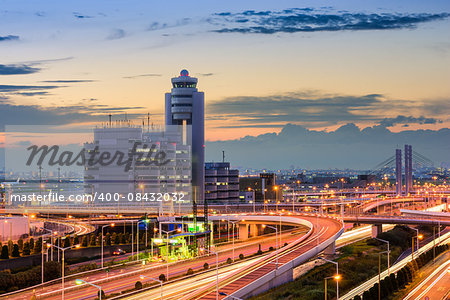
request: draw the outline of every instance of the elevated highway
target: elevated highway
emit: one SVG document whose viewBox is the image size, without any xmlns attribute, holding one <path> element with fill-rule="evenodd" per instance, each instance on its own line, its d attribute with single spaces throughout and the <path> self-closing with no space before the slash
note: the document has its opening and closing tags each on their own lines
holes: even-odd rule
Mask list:
<svg viewBox="0 0 450 300">
<path fill-rule="evenodd" d="M 295 241 L 264 258 L 260 259 L 243 269 L 240 269 L 222 279 L 219 283 L 219 288 L 220 292 L 240 298 L 255 295 L 274 287 L 293 280 L 293 269 L 309 259 L 317 255 L 324 250 L 334 252 L 335 240 L 342 234 L 344 230 L 342 221 L 335 218 L 319 215 L 270 216 L 264 215 L 259 216 L 235 216 L 234 220 L 245 220 L 245 222 L 257 222 L 265 224 L 276 224 L 280 222 L 280 218 L 283 224 L 302 225 L 309 227 L 310 229 L 308 233 Z M 216 299 L 216 284 L 210 284 L 205 287 L 197 290 L 182 298 L 183 299 Z M 219 299 L 226 297 L 219 294 Z"/>
</svg>

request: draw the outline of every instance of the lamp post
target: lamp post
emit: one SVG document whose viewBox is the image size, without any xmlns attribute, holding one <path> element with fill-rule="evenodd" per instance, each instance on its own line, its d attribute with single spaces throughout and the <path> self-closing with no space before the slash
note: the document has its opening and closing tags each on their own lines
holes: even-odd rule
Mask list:
<svg viewBox="0 0 450 300">
<path fill-rule="evenodd" d="M 80 279 L 76 279 L 75 282 L 76 285 L 80 285 L 84 283 L 92 286 L 98 289 L 99 289 L 99 300 L 103 299 L 102 298 L 102 288 L 99 286 L 86 281 Z"/>
<path fill-rule="evenodd" d="M 54 245 L 50 245 L 50 247 L 54 247 L 62 251 L 62 299 L 64 300 L 64 293 L 65 289 L 64 280 L 64 260 L 65 262 L 64 255 L 65 251 L 72 248 L 78 248 L 81 246 L 78 244 L 76 245 L 75 245 L 64 248 Z"/>
<path fill-rule="evenodd" d="M 149 220 L 147 219 L 143 220 L 141 220 L 137 221 L 137 239 L 136 243 L 137 245 L 137 262 L 139 259 L 139 223 L 145 222 L 146 224 L 146 237 L 145 241 L 146 245 L 146 250 L 148 246 L 147 238 L 148 234 L 148 226 Z"/>
<path fill-rule="evenodd" d="M 169 231 L 166 231 L 161 229 L 161 232 L 166 234 L 166 243 L 167 247 L 166 256 L 166 279 L 168 282 L 169 278 L 169 233 L 177 231 L 181 232 L 180 231 L 180 229 L 173 230 Z"/>
<path fill-rule="evenodd" d="M 161 300 L 163 300 L 163 282 L 161 280 L 149 277 L 144 275 L 140 275 L 140 279 L 142 280 L 145 279 L 149 279 L 160 283 L 161 295 Z"/>
<path fill-rule="evenodd" d="M 204 251 L 205 251 L 211 254 L 211 253 L 216 255 L 216 300 L 220 299 L 219 298 L 219 283 L 218 266 L 218 254 L 217 252 L 202 248 L 199 250 Z"/>
<path fill-rule="evenodd" d="M 110 223 L 112 224 L 109 224 L 102 226 L 101 247 L 101 267 L 103 270 L 104 266 L 104 238 L 103 229 L 106 227 L 114 227 L 115 225 L 115 223 Z"/>
<path fill-rule="evenodd" d="M 378 276 L 378 299 L 381 300 L 381 254 L 386 253 L 389 255 L 389 253 L 388 251 L 378 252 L 379 261 L 378 268 L 379 269 Z"/>
<path fill-rule="evenodd" d="M 332 276 L 324 278 L 325 283 L 324 287 L 325 285 L 325 300 L 327 300 L 327 281 L 328 279 L 332 279 L 332 278 L 336 280 L 337 282 L 340 278 L 340 275 L 334 275 L 336 276 Z"/>
<path fill-rule="evenodd" d="M 388 241 L 375 237 L 375 239 L 385 243 L 387 243 L 387 255 L 388 271 L 388 275 L 390 275 L 390 254 L 389 245 L 389 241 Z"/>
<path fill-rule="evenodd" d="M 235 234 L 235 230 L 234 230 L 236 222 L 237 223 L 239 223 L 239 221 L 229 221 L 229 223 L 231 223 L 233 225 L 232 232 L 233 237 L 232 242 L 232 258 L 233 262 L 235 261 L 234 246 Z"/>
<path fill-rule="evenodd" d="M 339 300 L 339 284 L 338 284 L 340 277 L 338 266 L 338 262 L 335 262 L 322 257 L 320 257 L 318 258 L 326 261 L 330 263 L 332 263 L 336 265 L 336 275 L 334 277 L 336 280 L 336 290 L 337 298 L 335 299 Z"/>
<path fill-rule="evenodd" d="M 278 213 L 278 186 L 274 186 L 276 202 L 276 210 Z"/>
<path fill-rule="evenodd" d="M 278 255 L 279 251 L 278 242 L 278 228 L 275 226 L 265 225 L 261 225 L 264 227 L 262 228 L 268 227 L 274 229 L 276 232 L 276 269 L 278 269 Z M 234 247 L 233 248 L 234 250 Z"/>
</svg>

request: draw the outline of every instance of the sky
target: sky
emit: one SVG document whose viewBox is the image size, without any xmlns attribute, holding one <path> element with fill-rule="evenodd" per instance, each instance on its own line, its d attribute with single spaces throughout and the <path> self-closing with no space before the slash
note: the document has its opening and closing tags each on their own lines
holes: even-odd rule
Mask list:
<svg viewBox="0 0 450 300">
<path fill-rule="evenodd" d="M 242 151 L 231 147 L 236 141 L 245 142 L 247 137 L 268 134 L 281 135 L 284 128 L 304 128 L 313 132 L 332 133 L 352 123 L 358 128 L 383 128 L 385 133 L 413 132 L 412 139 L 420 149 L 423 134 L 446 138 L 441 129 L 450 128 L 450 3 L 446 1 L 199 1 L 0 1 L 0 125 L 37 125 L 84 126 L 88 128 L 107 121 L 109 112 L 117 119 L 129 118 L 139 125 L 149 112 L 155 125 L 163 123 L 164 93 L 170 91 L 170 78 L 178 75 L 182 68 L 199 79 L 198 89 L 205 92 L 207 157 L 212 160 L 221 147 L 228 147 L 238 158 Z M 438 162 L 450 161 L 449 157 L 430 148 L 426 154 Z M 391 143 L 382 148 L 390 151 L 396 146 Z M 326 166 L 339 165 L 332 159 Z M 291 165 L 287 159 L 279 165 Z M 444 149 L 450 149 L 444 140 Z"/>
</svg>

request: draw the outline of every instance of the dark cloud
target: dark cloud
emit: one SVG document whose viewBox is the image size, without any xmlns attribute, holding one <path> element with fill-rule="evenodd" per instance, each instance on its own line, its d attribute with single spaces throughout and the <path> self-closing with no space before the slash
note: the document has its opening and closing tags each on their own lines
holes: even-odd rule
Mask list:
<svg viewBox="0 0 450 300">
<path fill-rule="evenodd" d="M 256 136 L 249 136 L 235 140 L 206 142 L 206 160 L 212 160 L 217 159 L 217 154 L 225 151 L 229 160 L 233 165 L 245 168 L 266 168 L 275 170 L 289 167 L 293 165 L 300 168 L 333 168 L 370 169 L 394 154 L 397 147 L 404 144 L 411 144 L 414 150 L 424 155 L 437 163 L 450 160 L 448 153 L 450 153 L 450 129 L 430 130 L 410 130 L 399 132 L 393 132 L 380 125 L 361 129 L 354 124 L 350 123 L 330 132 L 311 130 L 299 125 L 286 124 L 279 133 L 269 133 Z"/>
<path fill-rule="evenodd" d="M 42 81 L 40 82 L 51 83 L 80 83 L 95 82 L 95 80 L 48 80 L 46 81 Z"/>
<path fill-rule="evenodd" d="M 0 92 L 5 92 L 9 93 L 14 92 L 18 92 L 26 90 L 42 90 L 53 89 L 58 88 L 63 86 L 45 86 L 25 85 L 0 85 Z"/>
<path fill-rule="evenodd" d="M 214 73 L 197 73 L 198 76 L 207 77 L 209 77 L 215 75 Z"/>
<path fill-rule="evenodd" d="M 143 109 L 143 107 L 134 107 L 130 106 L 116 107 L 112 107 L 104 105 L 92 105 L 92 103 L 85 105 L 78 105 L 59 107 L 51 107 L 47 108 L 36 105 L 17 105 L 3 101 L 4 102 L 0 102 L 0 110 L 2 113 L 2 117 L 0 120 L 0 129 L 2 129 L 4 125 L 60 125 L 91 121 L 106 121 L 108 114 L 122 115 L 126 113 L 129 119 L 142 118 L 145 114 L 127 113 L 127 111 L 132 110 Z"/>
<path fill-rule="evenodd" d="M 450 103 L 445 99 L 425 102 L 408 100 L 388 99 L 379 94 L 371 94 L 359 96 L 333 95 L 326 95 L 316 92 L 296 92 L 287 94 L 256 97 L 247 96 L 226 98 L 219 101 L 213 102 L 208 105 L 208 116 L 213 119 L 217 116 L 221 116 L 227 119 L 233 119 L 235 124 L 231 127 L 258 127 L 262 125 L 266 127 L 275 127 L 289 123 L 303 124 L 309 127 L 319 127 L 330 126 L 347 122 L 377 122 L 385 126 L 391 123 L 407 123 L 430 124 L 433 120 L 422 115 L 444 116 L 450 112 Z M 404 112 L 413 113 L 422 117 L 403 117 Z M 387 107 L 390 115 L 396 113 L 400 116 L 386 119 Z"/>
<path fill-rule="evenodd" d="M 264 34 L 306 32 L 331 31 L 354 30 L 383 30 L 409 28 L 414 28 L 420 23 L 428 22 L 448 18 L 450 14 L 446 13 L 434 14 L 423 13 L 415 14 L 385 13 L 374 13 L 368 14 L 364 13 L 336 12 L 326 12 L 309 8 L 295 8 L 281 11 L 255 11 L 251 10 L 240 13 L 223 13 L 215 14 L 215 17 L 208 19 L 209 23 L 222 27 L 212 31 L 222 33 L 234 32 L 241 33 L 251 33 Z"/>
<path fill-rule="evenodd" d="M 0 36 L 0 42 L 2 41 L 6 41 L 19 40 L 19 36 L 13 35 L 9 35 L 5 36 Z"/>
<path fill-rule="evenodd" d="M 17 93 L 17 95 L 28 96 L 43 96 L 48 95 L 48 92 L 44 91 L 40 92 L 27 92 Z"/>
<path fill-rule="evenodd" d="M 40 71 L 40 69 L 39 68 L 31 67 L 27 65 L 22 64 L 22 65 L 13 64 L 7 65 L 0 64 L 0 75 L 12 75 L 31 74 Z"/>
<path fill-rule="evenodd" d="M 163 75 L 161 74 L 155 74 L 151 73 L 149 74 L 142 74 L 138 75 L 128 76 L 123 77 L 123 78 L 128 79 L 133 79 L 141 77 L 159 77 Z"/>
<path fill-rule="evenodd" d="M 77 12 L 73 12 L 73 16 L 78 19 L 80 19 L 93 18 L 93 16 L 85 15 L 82 14 Z"/>
<path fill-rule="evenodd" d="M 121 29 L 114 29 L 107 37 L 108 40 L 112 40 L 124 38 L 126 35 L 126 34 L 125 30 Z"/>
<path fill-rule="evenodd" d="M 394 118 L 384 118 L 379 124 L 382 126 L 387 127 L 391 127 L 398 124 L 402 124 L 406 127 L 410 124 L 416 123 L 417 124 L 433 124 L 442 123 L 442 120 L 441 120 L 434 118 L 427 118 L 423 116 L 417 117 L 400 115 Z"/>
</svg>

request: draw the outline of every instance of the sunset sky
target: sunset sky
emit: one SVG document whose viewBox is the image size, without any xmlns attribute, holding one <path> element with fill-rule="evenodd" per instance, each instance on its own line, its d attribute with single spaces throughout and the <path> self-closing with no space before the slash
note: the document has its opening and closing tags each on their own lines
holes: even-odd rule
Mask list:
<svg viewBox="0 0 450 300">
<path fill-rule="evenodd" d="M 110 111 L 116 119 L 131 118 L 139 125 L 148 111 L 154 123 L 163 123 L 164 93 L 170 90 L 170 78 L 176 76 L 183 67 L 199 80 L 198 88 L 206 94 L 206 137 L 209 141 L 233 139 L 270 132 L 279 132 L 286 123 L 301 125 L 309 129 L 331 131 L 349 122 L 361 127 L 381 125 L 393 131 L 450 128 L 450 2 L 445 1 L 226 1 L 24 1 L 0 1 L 0 108 L 2 112 L 2 125 L 55 124 L 59 125 L 84 124 L 91 126 L 106 120 Z"/>
</svg>

